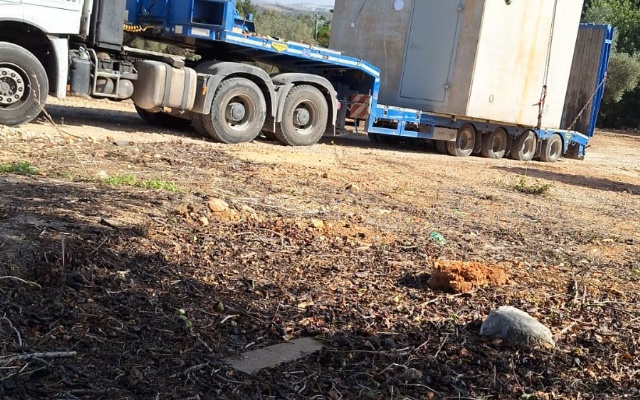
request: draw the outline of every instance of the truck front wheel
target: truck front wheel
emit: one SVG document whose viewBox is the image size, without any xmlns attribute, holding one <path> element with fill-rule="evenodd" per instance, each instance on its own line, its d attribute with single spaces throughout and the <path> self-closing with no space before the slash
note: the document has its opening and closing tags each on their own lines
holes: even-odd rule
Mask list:
<svg viewBox="0 0 640 400">
<path fill-rule="evenodd" d="M 49 90 L 49 83 L 45 69 L 37 58 L 24 48 L 11 43 L 0 42 L 0 125 L 17 125 L 29 122 L 39 115 L 44 104 Z"/>
<path fill-rule="evenodd" d="M 214 96 L 210 114 L 194 114 L 194 125 L 198 131 L 203 130 L 216 141 L 229 144 L 247 142 L 254 140 L 260 134 L 266 118 L 266 103 L 260 88 L 253 82 L 244 78 L 231 78 L 221 83 Z"/>
<path fill-rule="evenodd" d="M 276 137 L 283 144 L 293 146 L 306 146 L 316 144 L 326 131 L 328 116 L 328 108 L 326 100 L 323 95 L 317 88 L 307 85 L 302 85 L 293 88 L 286 97 L 283 110 L 282 120 L 276 128 Z"/>
</svg>

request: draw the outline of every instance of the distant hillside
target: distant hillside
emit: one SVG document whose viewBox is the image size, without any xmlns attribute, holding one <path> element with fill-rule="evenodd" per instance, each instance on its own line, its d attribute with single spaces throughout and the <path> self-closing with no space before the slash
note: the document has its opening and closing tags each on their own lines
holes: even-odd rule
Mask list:
<svg viewBox="0 0 640 400">
<path fill-rule="evenodd" d="M 281 13 L 295 14 L 296 13 L 308 13 L 329 14 L 332 7 L 319 4 L 315 4 L 311 2 L 307 3 L 303 3 L 285 4 L 276 0 L 254 0 L 253 1 L 260 10 L 269 10 Z"/>
</svg>

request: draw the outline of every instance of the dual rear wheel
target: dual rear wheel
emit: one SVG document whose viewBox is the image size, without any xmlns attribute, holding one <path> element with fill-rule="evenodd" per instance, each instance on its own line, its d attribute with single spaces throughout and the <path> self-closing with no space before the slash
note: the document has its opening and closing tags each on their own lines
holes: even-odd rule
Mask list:
<svg viewBox="0 0 640 400">
<path fill-rule="evenodd" d="M 218 142 L 231 144 L 253 141 L 261 132 L 266 119 L 267 105 L 263 94 L 259 86 L 249 79 L 237 77 L 228 79 L 222 82 L 218 88 L 213 98 L 210 114 L 194 114 L 192 118 L 193 124 L 197 131 L 204 135 L 208 135 Z M 328 120 L 328 108 L 326 99 L 320 90 L 310 85 L 300 85 L 291 89 L 284 101 L 281 121 L 277 124 L 275 133 L 267 135 L 276 139 L 283 144 L 293 146 L 307 146 L 317 143 L 326 131 Z"/>
</svg>

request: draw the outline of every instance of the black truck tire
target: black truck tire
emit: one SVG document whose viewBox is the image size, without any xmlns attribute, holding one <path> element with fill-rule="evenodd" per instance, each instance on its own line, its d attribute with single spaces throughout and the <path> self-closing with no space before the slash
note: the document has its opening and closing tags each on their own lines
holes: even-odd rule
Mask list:
<svg viewBox="0 0 640 400">
<path fill-rule="evenodd" d="M 558 134 L 554 134 L 547 139 L 543 141 L 541 147 L 540 160 L 544 162 L 549 162 L 553 163 L 560 159 L 562 155 L 563 147 L 562 138 Z"/>
<path fill-rule="evenodd" d="M 11 43 L 0 42 L 0 124 L 12 126 L 30 122 L 40 114 L 45 103 L 49 89 L 49 81 L 45 70 L 41 63 L 34 55 L 24 48 Z"/>
<path fill-rule="evenodd" d="M 184 130 L 188 128 L 191 124 L 190 120 L 181 118 L 168 114 L 160 112 L 158 113 L 153 113 L 138 107 L 139 106 L 135 106 L 136 111 L 143 121 L 149 124 L 158 126 L 168 128 L 179 130 Z"/>
<path fill-rule="evenodd" d="M 481 153 L 483 157 L 488 158 L 495 159 L 499 159 L 505 156 L 508 147 L 508 139 L 507 132 L 503 128 L 499 128 L 494 131 L 486 135 L 482 143 Z"/>
<path fill-rule="evenodd" d="M 266 102 L 263 94 L 258 86 L 250 80 L 245 78 L 231 78 L 222 82 L 217 89 L 212 101 L 211 114 L 194 114 L 194 127 L 199 131 L 203 128 L 208 135 L 218 142 L 232 144 L 252 141 L 261 133 L 266 117 Z"/>
<path fill-rule="evenodd" d="M 436 140 L 435 143 L 435 147 L 437 152 L 441 154 L 448 154 L 447 147 L 447 142 L 439 140 Z"/>
<path fill-rule="evenodd" d="M 511 150 L 511 156 L 514 160 L 523 161 L 531 161 L 535 155 L 537 143 L 537 137 L 534 131 L 530 130 L 527 130 L 521 134 L 514 139 L 513 144 Z"/>
<path fill-rule="evenodd" d="M 326 99 L 318 89 L 309 85 L 301 85 L 291 89 L 284 101 L 282 119 L 276 126 L 275 136 L 282 144 L 292 146 L 308 146 L 317 143 L 326 131 L 329 111 Z"/>
<path fill-rule="evenodd" d="M 470 124 L 466 124 L 459 129 L 457 135 L 456 140 L 451 142 L 447 142 L 447 151 L 451 156 L 464 157 L 471 155 L 475 147 L 476 136 L 476 132 L 474 127 Z"/>
</svg>

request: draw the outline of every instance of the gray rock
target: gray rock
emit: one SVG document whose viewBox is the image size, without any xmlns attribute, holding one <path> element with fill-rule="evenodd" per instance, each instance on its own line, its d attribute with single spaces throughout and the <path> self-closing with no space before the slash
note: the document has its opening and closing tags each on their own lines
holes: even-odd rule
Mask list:
<svg viewBox="0 0 640 400">
<path fill-rule="evenodd" d="M 505 344 L 514 346 L 537 347 L 554 347 L 555 345 L 550 329 L 545 326 L 527 313 L 521 310 L 511 306 L 501 306 L 489 315 L 483 323 L 479 332 L 483 336 L 502 339 Z"/>
</svg>

